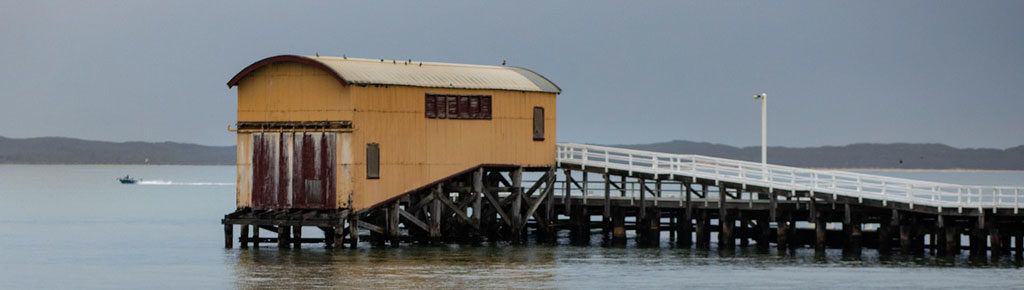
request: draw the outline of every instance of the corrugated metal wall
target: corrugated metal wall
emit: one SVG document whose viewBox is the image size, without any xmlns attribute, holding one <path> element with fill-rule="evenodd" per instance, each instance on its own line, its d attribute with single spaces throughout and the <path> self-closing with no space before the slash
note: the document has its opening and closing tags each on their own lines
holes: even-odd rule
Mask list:
<svg viewBox="0 0 1024 290">
<path fill-rule="evenodd" d="M 355 209 L 370 207 L 380 202 L 480 164 L 507 164 L 527 166 L 551 166 L 555 158 L 555 95 L 551 93 L 479 90 L 434 89 L 400 86 L 376 87 L 349 86 L 355 109 L 353 123 L 356 129 L 353 145 L 353 163 L 357 169 L 352 174 Z M 425 99 L 427 94 L 462 95 L 492 95 L 492 120 L 441 119 L 430 119 L 425 116 Z M 380 143 L 381 175 L 380 179 L 366 179 L 365 148 L 368 143 Z M 534 107 L 545 107 L 545 140 L 533 141 L 533 113 Z M 338 206 L 347 206 L 343 199 Z"/>
<path fill-rule="evenodd" d="M 258 69 L 238 84 L 238 121 L 335 121 L 352 119 L 352 104 L 343 84 L 322 70 L 311 66 L 292 63 L 279 63 Z"/>
<path fill-rule="evenodd" d="M 251 145 L 239 146 L 239 148 L 251 148 L 251 153 L 245 154 L 251 156 L 251 170 L 240 170 L 240 180 L 248 178 L 251 182 L 248 192 L 239 196 L 250 196 L 251 200 L 250 207 L 258 209 L 301 208 L 334 208 L 336 204 L 336 155 L 337 133 L 309 132 L 258 132 L 249 134 Z M 251 175 L 243 176 L 245 172 L 251 172 Z"/>
</svg>

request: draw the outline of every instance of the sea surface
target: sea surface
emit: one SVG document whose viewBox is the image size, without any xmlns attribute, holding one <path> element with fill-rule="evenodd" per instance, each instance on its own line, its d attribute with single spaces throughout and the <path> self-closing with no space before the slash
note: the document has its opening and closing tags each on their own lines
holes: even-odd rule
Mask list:
<svg viewBox="0 0 1024 290">
<path fill-rule="evenodd" d="M 302 249 L 279 250 L 271 245 L 256 249 L 224 249 L 221 217 L 234 209 L 234 168 L 227 166 L 72 166 L 0 165 L 0 289 L 213 289 L 236 288 L 437 288 L 708 288 L 713 287 L 843 289 L 882 288 L 1024 288 L 1024 270 L 1014 261 L 970 262 L 964 255 L 954 259 L 894 256 L 882 257 L 867 248 L 859 259 L 843 258 L 838 249 L 817 257 L 810 248 L 790 253 L 760 253 L 741 249 L 732 254 L 672 248 L 665 234 L 662 248 L 603 247 L 595 236 L 593 246 L 547 245 L 442 246 L 436 247 L 410 246 L 381 249 L 370 248 L 327 250 L 320 246 L 305 245 Z M 1024 185 L 1024 172 L 1004 171 L 866 171 L 886 175 L 949 182 L 979 184 Z M 144 179 L 139 185 L 121 185 L 114 179 L 127 173 Z"/>
</svg>

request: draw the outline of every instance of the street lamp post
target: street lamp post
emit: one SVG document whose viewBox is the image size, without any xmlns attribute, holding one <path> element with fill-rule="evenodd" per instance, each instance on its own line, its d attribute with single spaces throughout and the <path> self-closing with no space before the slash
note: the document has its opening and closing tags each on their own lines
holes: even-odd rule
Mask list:
<svg viewBox="0 0 1024 290">
<path fill-rule="evenodd" d="M 768 180 L 767 171 L 767 104 L 767 94 L 761 93 L 754 95 L 754 100 L 761 100 L 761 153 L 762 173 L 763 179 Z"/>
</svg>

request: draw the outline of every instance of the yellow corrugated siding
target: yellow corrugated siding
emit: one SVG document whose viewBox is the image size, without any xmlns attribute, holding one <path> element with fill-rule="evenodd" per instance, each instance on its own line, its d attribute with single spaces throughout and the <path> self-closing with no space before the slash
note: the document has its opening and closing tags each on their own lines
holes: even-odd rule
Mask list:
<svg viewBox="0 0 1024 290">
<path fill-rule="evenodd" d="M 236 158 L 236 206 L 239 208 L 246 208 L 251 207 L 252 171 L 252 141 L 251 134 L 239 132 L 237 135 Z"/>
<path fill-rule="evenodd" d="M 238 121 L 320 121 L 351 120 L 352 114 L 351 102 L 348 95 L 344 93 L 345 86 L 321 69 L 306 65 L 291 63 L 278 63 L 260 68 L 241 81 L 238 86 Z"/>
<path fill-rule="evenodd" d="M 377 87 L 349 87 L 355 109 L 353 121 L 355 128 L 353 147 L 354 168 L 353 173 L 353 208 L 360 209 L 369 207 L 400 194 L 428 184 L 436 180 L 481 164 L 510 164 L 526 166 L 550 166 L 555 160 L 555 93 L 484 90 L 433 89 L 401 86 Z M 465 120 L 429 119 L 424 116 L 424 96 L 428 94 L 491 95 L 493 118 L 489 120 Z M 365 179 L 365 146 L 369 143 L 379 143 L 381 150 L 381 178 L 374 180 Z M 532 115 L 534 106 L 545 107 L 545 141 L 532 141 Z"/>
</svg>

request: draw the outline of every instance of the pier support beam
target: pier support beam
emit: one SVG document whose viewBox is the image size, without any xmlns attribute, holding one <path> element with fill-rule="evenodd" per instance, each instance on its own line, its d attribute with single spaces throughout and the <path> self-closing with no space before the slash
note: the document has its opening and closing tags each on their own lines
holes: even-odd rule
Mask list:
<svg viewBox="0 0 1024 290">
<path fill-rule="evenodd" d="M 641 219 L 638 219 L 637 226 L 638 245 L 646 247 L 658 247 L 660 243 L 660 210 L 657 208 L 649 208 L 645 217 Z"/>
<path fill-rule="evenodd" d="M 735 245 L 735 241 L 733 228 L 735 223 L 734 218 L 730 211 L 725 204 L 728 197 L 728 189 L 721 185 L 718 186 L 719 196 L 719 214 L 718 218 L 719 228 L 718 241 L 719 249 L 733 249 Z"/>
<path fill-rule="evenodd" d="M 862 251 L 861 250 L 863 236 L 862 233 L 862 226 L 860 220 L 860 214 L 853 211 L 850 204 L 844 204 L 844 213 L 843 230 L 847 236 L 843 251 L 845 256 L 859 257 Z"/>
<path fill-rule="evenodd" d="M 335 240 L 336 236 L 335 229 L 334 227 L 320 227 L 321 231 L 323 232 L 325 248 L 330 249 L 334 248 L 336 243 Z"/>
<path fill-rule="evenodd" d="M 957 226 L 946 223 L 944 228 L 945 244 L 943 245 L 945 249 L 945 254 L 953 256 L 959 255 L 961 251 L 960 245 L 960 241 L 961 237 L 960 230 Z"/>
<path fill-rule="evenodd" d="M 750 234 L 749 236 L 750 230 L 749 231 L 750 223 L 750 218 L 743 214 L 743 212 L 738 212 L 737 216 L 738 216 L 740 224 L 738 229 L 735 234 L 740 240 L 739 246 L 744 248 L 749 247 L 749 240 Z"/>
<path fill-rule="evenodd" d="M 233 248 L 233 225 L 231 224 L 224 224 L 225 246 L 226 249 L 230 249 Z"/>
<path fill-rule="evenodd" d="M 253 248 L 259 248 L 260 240 L 260 227 L 253 224 L 252 229 L 252 240 L 251 238 Z"/>
<path fill-rule="evenodd" d="M 761 214 L 758 217 L 756 228 L 757 226 L 756 235 L 757 236 L 756 245 L 757 249 L 763 251 L 767 251 L 770 247 L 770 240 L 771 232 L 769 214 Z"/>
<path fill-rule="evenodd" d="M 885 216 L 880 219 L 878 229 L 877 227 L 876 233 L 878 241 L 877 242 L 877 249 L 880 255 L 887 255 L 891 253 L 892 245 L 892 234 L 891 217 Z"/>
<path fill-rule="evenodd" d="M 240 224 L 240 233 L 239 237 L 240 243 L 240 248 L 243 249 L 247 249 L 249 245 L 249 225 L 242 224 L 241 226 Z"/>
<path fill-rule="evenodd" d="M 693 191 L 690 183 L 682 183 L 681 188 L 681 194 L 683 194 L 684 204 L 685 208 L 680 211 L 677 223 L 678 228 L 677 237 L 677 243 L 679 247 L 684 247 L 688 248 L 692 246 L 693 242 L 693 211 L 692 196 L 691 192 Z"/>
<path fill-rule="evenodd" d="M 704 250 L 710 249 L 710 239 L 711 241 L 709 225 L 710 227 L 710 221 L 709 215 L 707 210 L 701 210 L 697 218 L 696 229 L 696 248 Z"/>
<path fill-rule="evenodd" d="M 529 217 L 523 216 L 523 208 L 522 204 L 524 199 L 523 194 L 524 194 L 522 180 L 522 175 L 523 169 L 519 167 L 514 170 L 510 174 L 512 185 L 511 193 L 512 203 L 510 212 L 512 220 L 510 229 L 512 242 L 515 244 L 522 244 L 525 240 L 523 235 L 525 231 L 525 222 Z M 584 180 L 584 188 L 581 189 L 584 195 L 586 194 L 586 179 L 588 174 L 584 170 L 583 174 Z"/>
<path fill-rule="evenodd" d="M 729 210 L 724 210 L 725 216 L 719 216 L 719 227 L 720 231 L 718 236 L 719 238 L 718 243 L 720 249 L 724 249 L 731 250 L 735 248 L 735 219 Z"/>
<path fill-rule="evenodd" d="M 676 238 L 676 245 L 681 248 L 688 248 L 692 246 L 692 220 L 689 219 L 689 215 L 685 209 L 676 212 L 676 222 L 675 226 Z"/>
<path fill-rule="evenodd" d="M 900 224 L 899 229 L 900 251 L 906 255 L 913 254 L 915 250 L 914 248 L 915 234 L 916 228 L 915 230 L 916 223 L 911 218 L 909 213 L 902 214 L 899 214 L 898 217 L 893 217 L 899 219 Z"/>
<path fill-rule="evenodd" d="M 610 175 L 606 173 L 602 175 L 604 183 L 604 195 L 602 217 L 602 237 L 606 240 L 613 231 L 612 220 L 610 191 L 611 193 L 611 184 Z"/>
<path fill-rule="evenodd" d="M 359 219 L 358 214 L 352 213 L 349 217 L 348 225 L 349 237 L 349 245 L 351 249 L 356 249 L 358 246 L 359 240 L 358 227 L 358 223 Z"/>
<path fill-rule="evenodd" d="M 776 237 L 777 249 L 781 252 L 788 250 L 791 246 L 790 243 L 790 239 L 792 235 L 791 222 L 791 215 L 787 212 L 783 213 L 778 213 L 777 222 L 777 235 Z"/>
<path fill-rule="evenodd" d="M 589 243 L 590 233 L 590 224 L 589 215 L 587 212 L 587 207 L 582 204 L 572 204 L 570 211 L 570 220 L 571 226 L 570 235 L 570 239 L 573 244 L 580 245 L 585 245 Z"/>
<path fill-rule="evenodd" d="M 1024 234 L 1021 230 L 1017 230 L 1019 231 L 1014 239 L 1015 249 L 1015 259 L 1016 261 L 1020 261 L 1024 260 Z"/>
<path fill-rule="evenodd" d="M 819 215 L 814 222 L 815 228 L 815 242 L 814 246 L 816 252 L 822 253 L 826 250 L 827 246 L 827 220 Z"/>
<path fill-rule="evenodd" d="M 290 230 L 290 226 L 280 225 L 282 226 L 278 226 L 278 232 L 277 236 L 278 248 L 289 248 L 290 237 L 289 239 L 291 228 Z"/>
<path fill-rule="evenodd" d="M 291 238 L 293 246 L 295 249 L 301 248 L 302 228 L 301 226 L 293 226 L 292 229 L 292 238 Z"/>
<path fill-rule="evenodd" d="M 625 245 L 626 243 L 625 213 L 623 208 L 617 206 L 612 208 L 612 244 L 617 245 Z"/>
<path fill-rule="evenodd" d="M 995 260 L 1002 256 L 1004 253 L 1004 241 L 1003 237 L 999 228 L 992 225 L 990 225 L 989 229 L 989 233 L 991 248 L 991 257 Z"/>
<path fill-rule="evenodd" d="M 970 230 L 969 247 L 970 259 L 984 259 L 987 255 L 987 237 L 986 233 L 983 229 L 977 228 L 973 228 Z"/>
</svg>

